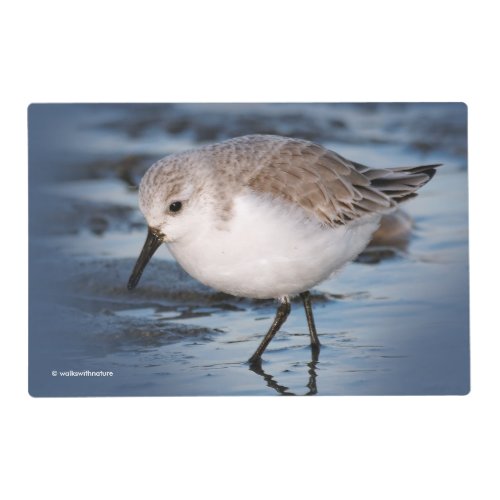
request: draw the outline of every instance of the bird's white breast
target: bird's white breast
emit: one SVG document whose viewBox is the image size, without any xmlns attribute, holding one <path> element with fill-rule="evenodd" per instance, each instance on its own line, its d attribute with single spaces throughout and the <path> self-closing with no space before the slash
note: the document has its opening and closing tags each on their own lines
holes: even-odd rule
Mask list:
<svg viewBox="0 0 500 500">
<path fill-rule="evenodd" d="M 344 226 L 330 228 L 313 221 L 299 208 L 290 203 L 248 192 L 234 199 L 232 217 L 223 228 L 208 220 L 196 225 L 187 237 L 169 244 L 171 252 L 183 268 L 192 276 L 201 282 L 216 289 L 233 295 L 257 298 L 276 298 L 288 295 L 294 295 L 309 289 L 325 279 L 335 271 L 354 258 L 365 248 L 374 230 L 378 227 L 381 215 L 371 215 Z"/>
</svg>

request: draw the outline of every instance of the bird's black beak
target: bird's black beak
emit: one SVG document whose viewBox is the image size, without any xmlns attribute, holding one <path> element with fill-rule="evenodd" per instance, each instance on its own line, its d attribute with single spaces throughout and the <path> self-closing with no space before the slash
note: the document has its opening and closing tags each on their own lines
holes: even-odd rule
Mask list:
<svg viewBox="0 0 500 500">
<path fill-rule="evenodd" d="M 157 249 L 159 248 L 163 241 L 164 235 L 158 231 L 149 227 L 147 237 L 139 257 L 130 276 L 127 287 L 130 290 L 136 287 L 147 264 Z"/>
</svg>

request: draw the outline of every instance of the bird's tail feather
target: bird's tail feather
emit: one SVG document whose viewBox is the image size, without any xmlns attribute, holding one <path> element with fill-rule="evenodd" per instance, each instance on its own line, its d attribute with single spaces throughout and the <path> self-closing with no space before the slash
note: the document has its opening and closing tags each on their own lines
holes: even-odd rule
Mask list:
<svg viewBox="0 0 500 500">
<path fill-rule="evenodd" d="M 430 181 L 435 174 L 436 170 L 442 164 L 434 164 L 411 167 L 400 167 L 389 169 L 376 169 L 377 175 L 371 178 L 371 185 L 381 191 L 397 203 L 401 202 L 416 196 L 416 191 Z"/>
</svg>

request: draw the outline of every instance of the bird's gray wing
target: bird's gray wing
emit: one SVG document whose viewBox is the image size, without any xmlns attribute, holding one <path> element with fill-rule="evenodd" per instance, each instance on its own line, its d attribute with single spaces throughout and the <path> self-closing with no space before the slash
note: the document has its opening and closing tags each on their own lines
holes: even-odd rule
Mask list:
<svg viewBox="0 0 500 500">
<path fill-rule="evenodd" d="M 382 213 L 392 209 L 398 202 L 385 190 L 391 187 L 396 179 L 391 179 L 382 189 L 374 182 L 391 174 L 389 169 L 372 169 L 354 163 L 323 147 L 307 141 L 290 139 L 283 142 L 279 148 L 275 148 L 265 157 L 248 181 L 248 186 L 257 192 L 271 195 L 298 204 L 312 217 L 324 224 L 334 227 L 359 218 L 369 213 Z M 397 188 L 401 191 L 408 191 L 406 185 Z M 399 180 L 405 174 L 395 175 Z"/>
</svg>

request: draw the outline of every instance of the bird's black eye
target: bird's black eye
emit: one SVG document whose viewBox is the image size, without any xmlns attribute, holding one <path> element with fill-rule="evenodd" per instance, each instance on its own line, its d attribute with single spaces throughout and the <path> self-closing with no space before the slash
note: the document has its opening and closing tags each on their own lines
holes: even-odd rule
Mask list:
<svg viewBox="0 0 500 500">
<path fill-rule="evenodd" d="M 169 211 L 172 212 L 177 212 L 181 210 L 182 206 L 182 202 L 178 201 L 174 201 L 176 202 L 171 203 L 169 207 Z"/>
</svg>

